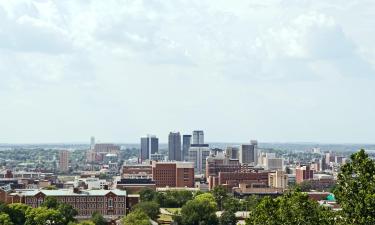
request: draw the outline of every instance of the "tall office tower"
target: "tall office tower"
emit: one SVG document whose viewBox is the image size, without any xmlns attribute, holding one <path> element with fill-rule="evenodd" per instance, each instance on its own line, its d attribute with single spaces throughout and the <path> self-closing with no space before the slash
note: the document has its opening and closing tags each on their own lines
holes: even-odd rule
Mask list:
<svg viewBox="0 0 375 225">
<path fill-rule="evenodd" d="M 152 135 L 147 135 L 149 136 L 143 137 L 141 139 L 141 146 L 140 150 L 139 155 L 140 160 L 143 161 L 147 159 L 151 159 L 151 154 L 154 154 L 158 152 L 158 139 L 156 136 Z"/>
<path fill-rule="evenodd" d="M 192 144 L 204 144 L 204 132 L 201 130 L 196 130 L 194 131 L 193 132 L 193 140 Z"/>
<path fill-rule="evenodd" d="M 182 160 L 187 161 L 188 159 L 188 152 L 191 145 L 191 141 L 192 135 L 183 135 L 183 139 Z"/>
<path fill-rule="evenodd" d="M 239 149 L 236 147 L 226 147 L 225 153 L 226 151 L 226 157 L 228 157 L 230 159 L 239 159 Z"/>
<path fill-rule="evenodd" d="M 266 170 L 281 170 L 282 172 L 284 165 L 284 159 L 282 158 L 276 158 L 276 157 L 275 153 L 266 153 L 265 162 L 265 164 L 263 165 Z"/>
<path fill-rule="evenodd" d="M 210 154 L 210 148 L 207 146 L 209 145 L 201 144 L 196 145 L 192 144 L 190 148 L 189 147 L 189 152 L 188 161 L 194 163 L 195 173 L 198 174 L 205 174 L 206 164 L 206 159 Z"/>
<path fill-rule="evenodd" d="M 63 172 L 67 172 L 69 168 L 69 151 L 65 150 L 61 150 L 60 152 L 59 150 L 59 170 Z"/>
<path fill-rule="evenodd" d="M 169 155 L 168 153 L 169 160 L 172 160 L 181 161 L 181 136 L 179 132 L 170 132 L 169 134 L 168 140 L 168 145 Z"/>
<path fill-rule="evenodd" d="M 249 164 L 255 166 L 258 164 L 258 155 L 257 144 L 255 141 L 251 141 L 251 144 L 244 144 L 240 146 L 239 155 L 239 160 L 241 164 Z"/>
<path fill-rule="evenodd" d="M 93 149 L 95 145 L 95 137 L 93 136 L 91 136 L 90 141 L 90 148 Z"/>
</svg>

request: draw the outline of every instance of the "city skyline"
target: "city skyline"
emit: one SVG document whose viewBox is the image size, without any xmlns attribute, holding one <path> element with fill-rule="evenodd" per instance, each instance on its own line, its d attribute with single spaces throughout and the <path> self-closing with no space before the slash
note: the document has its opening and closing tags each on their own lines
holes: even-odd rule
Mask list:
<svg viewBox="0 0 375 225">
<path fill-rule="evenodd" d="M 251 138 L 271 142 L 373 143 L 375 130 L 374 110 L 375 80 L 375 49 L 373 23 L 375 16 L 375 2 L 362 0 L 348 1 L 294 1 L 262 0 L 229 2 L 225 1 L 151 1 L 103 1 L 49 1 L 15 0 L 0 2 L 0 83 L 0 100 L 2 104 L 0 122 L 0 143 L 40 143 L 85 142 L 88 136 L 93 134 L 108 142 L 136 143 L 139 136 L 145 133 L 158 134 L 165 143 L 169 131 L 178 129 L 182 133 L 196 129 L 203 129 L 207 134 L 207 141 L 242 142 Z"/>
</svg>

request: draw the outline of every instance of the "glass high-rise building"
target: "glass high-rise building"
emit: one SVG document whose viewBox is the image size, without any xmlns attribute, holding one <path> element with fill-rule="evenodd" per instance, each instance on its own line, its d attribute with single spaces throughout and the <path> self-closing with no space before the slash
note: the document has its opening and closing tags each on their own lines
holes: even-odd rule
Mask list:
<svg viewBox="0 0 375 225">
<path fill-rule="evenodd" d="M 191 143 L 192 135 L 183 135 L 183 139 L 182 154 L 182 160 L 187 161 L 188 159 L 188 152 L 191 145 Z"/>
<path fill-rule="evenodd" d="M 196 130 L 194 131 L 193 132 L 193 140 L 192 144 L 204 144 L 204 132 L 201 130 Z"/>
<path fill-rule="evenodd" d="M 142 161 L 149 159 L 151 159 L 151 154 L 154 154 L 158 152 L 159 142 L 158 138 L 154 135 L 149 135 L 145 137 L 142 137 L 141 140 L 141 146 L 139 154 L 139 159 Z"/>
<path fill-rule="evenodd" d="M 182 160 L 181 153 L 181 136 L 179 132 L 171 132 L 169 133 L 168 142 L 168 159 L 171 160 L 181 161 Z"/>
</svg>

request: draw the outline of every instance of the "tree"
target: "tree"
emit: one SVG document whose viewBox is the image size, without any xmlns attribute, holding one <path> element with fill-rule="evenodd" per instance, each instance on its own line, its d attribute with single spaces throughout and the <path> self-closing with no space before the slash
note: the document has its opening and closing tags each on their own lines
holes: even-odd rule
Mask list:
<svg viewBox="0 0 375 225">
<path fill-rule="evenodd" d="M 44 225 L 49 224 L 60 225 L 64 225 L 64 221 L 63 217 L 58 210 L 54 209 L 49 209 L 45 207 L 40 207 L 36 208 L 32 208 L 27 210 L 26 213 L 26 220 L 25 225 Z"/>
<path fill-rule="evenodd" d="M 181 209 L 181 215 L 177 216 L 174 218 L 179 224 L 184 225 L 218 225 L 218 220 L 216 216 L 216 209 L 217 209 L 215 200 L 211 194 L 206 193 L 210 195 L 203 194 L 198 196 L 193 200 L 188 201 Z M 199 198 L 198 197 L 203 195 L 207 195 Z"/>
<path fill-rule="evenodd" d="M 210 206 L 216 210 L 217 210 L 217 205 L 216 201 L 214 197 L 211 193 L 203 193 L 205 194 L 201 194 L 195 197 L 194 200 L 201 201 L 207 202 L 205 203 L 212 205 Z"/>
<path fill-rule="evenodd" d="M 12 221 L 11 220 L 11 219 L 8 214 L 4 213 L 0 213 L 0 224 L 3 225 L 13 225 Z"/>
<path fill-rule="evenodd" d="M 42 189 L 49 190 L 57 190 L 57 187 L 54 185 L 50 185 L 44 188 Z"/>
<path fill-rule="evenodd" d="M 128 214 L 124 219 L 123 217 L 122 224 L 125 225 L 151 225 L 150 218 L 148 217 L 146 213 L 140 210 L 133 210 L 132 212 Z"/>
<path fill-rule="evenodd" d="M 146 213 L 146 215 L 152 219 L 157 219 L 159 214 L 160 214 L 160 206 L 158 203 L 150 201 L 146 201 L 148 202 L 141 202 L 134 206 L 133 210 L 140 210 Z"/>
<path fill-rule="evenodd" d="M 107 223 L 106 219 L 98 212 L 94 212 L 92 215 L 91 219 L 95 225 L 106 225 Z"/>
<path fill-rule="evenodd" d="M 143 189 L 139 192 L 140 196 L 140 200 L 143 201 L 152 201 L 154 200 L 156 196 L 156 192 L 153 190 L 149 188 L 145 188 Z"/>
<path fill-rule="evenodd" d="M 21 203 L 15 203 L 8 205 L 7 213 L 8 213 L 14 225 L 24 225 L 26 220 L 26 214 L 27 210 L 31 209 L 31 207 Z"/>
<path fill-rule="evenodd" d="M 229 210 L 225 210 L 227 211 L 223 211 L 223 213 L 221 215 L 219 222 L 220 225 L 236 225 L 237 221 L 235 214 L 235 211 Z"/>
<path fill-rule="evenodd" d="M 89 220 L 85 220 L 87 221 L 82 221 L 79 223 L 73 222 L 69 222 L 68 225 L 95 225 L 94 222 L 93 222 Z"/>
<path fill-rule="evenodd" d="M 64 223 L 67 224 L 70 222 L 74 222 L 76 221 L 75 216 L 79 215 L 78 214 L 77 210 L 72 207 L 71 205 L 63 203 L 60 203 L 57 208 L 59 212 L 60 212 L 64 219 Z"/>
<path fill-rule="evenodd" d="M 259 204 L 260 200 L 257 196 L 253 195 L 247 197 L 240 203 L 242 203 L 241 206 L 241 210 L 246 211 L 250 211 L 254 209 Z"/>
<path fill-rule="evenodd" d="M 44 207 L 48 208 L 49 209 L 57 209 L 59 205 L 59 203 L 57 199 L 57 198 L 49 196 L 47 196 L 41 206 Z"/>
<path fill-rule="evenodd" d="M 216 185 L 212 191 L 212 193 L 218 206 L 220 210 L 222 210 L 223 204 L 223 203 L 228 196 L 227 191 L 225 187 L 221 185 Z"/>
<path fill-rule="evenodd" d="M 351 156 L 351 162 L 345 164 L 341 167 L 341 171 L 338 176 L 338 180 L 337 185 L 334 191 L 335 197 L 342 209 L 342 214 L 345 220 L 345 223 L 352 225 L 356 224 L 360 225 L 375 224 L 375 162 L 371 159 L 368 156 L 363 149 Z"/>
<path fill-rule="evenodd" d="M 333 212 L 321 206 L 316 202 L 309 199 L 307 194 L 296 191 L 287 193 L 282 196 L 275 199 L 268 197 L 263 198 L 256 208 L 250 212 L 250 216 L 246 221 L 246 225 L 276 225 L 293 224 L 316 225 L 324 224 L 327 225 L 334 224 L 335 216 Z"/>
<path fill-rule="evenodd" d="M 234 212 L 242 210 L 242 204 L 241 204 L 239 199 L 232 197 L 228 197 L 223 201 L 223 205 L 222 210 L 227 211 L 234 211 Z"/>
</svg>

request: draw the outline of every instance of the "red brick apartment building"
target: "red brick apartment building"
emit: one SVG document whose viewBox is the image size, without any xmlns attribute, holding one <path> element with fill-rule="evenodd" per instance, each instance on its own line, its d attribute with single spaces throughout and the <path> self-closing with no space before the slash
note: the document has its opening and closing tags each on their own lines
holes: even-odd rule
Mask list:
<svg viewBox="0 0 375 225">
<path fill-rule="evenodd" d="M 45 198 L 51 196 L 57 198 L 58 201 L 68 204 L 74 207 L 78 212 L 77 218 L 82 219 L 90 218 L 95 211 L 100 212 L 106 219 L 116 219 L 125 215 L 128 209 L 132 207 L 132 205 L 137 203 L 139 196 L 128 196 L 125 190 L 93 190 L 75 191 L 72 189 L 46 190 L 38 190 L 24 189 L 22 190 L 18 190 L 12 193 L 7 193 L 4 191 L 0 191 L 0 201 L 8 203 L 23 203 L 33 207 L 38 207 L 44 202 Z"/>
</svg>

